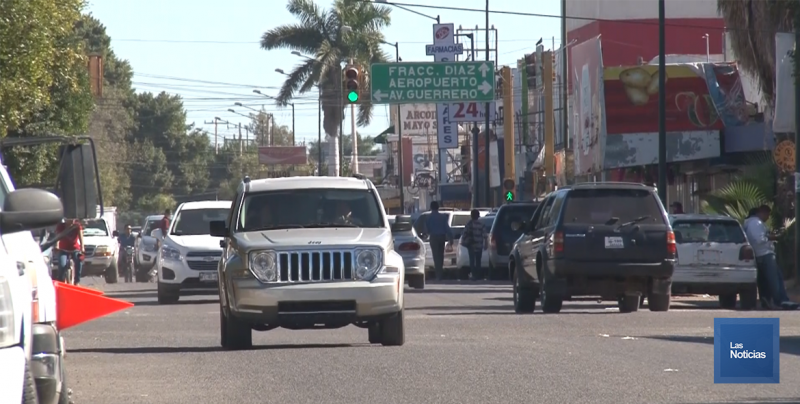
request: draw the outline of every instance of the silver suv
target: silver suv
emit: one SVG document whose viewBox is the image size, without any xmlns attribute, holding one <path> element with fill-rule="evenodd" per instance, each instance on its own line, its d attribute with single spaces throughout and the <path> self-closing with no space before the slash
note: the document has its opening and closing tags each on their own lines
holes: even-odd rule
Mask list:
<svg viewBox="0 0 800 404">
<path fill-rule="evenodd" d="M 210 223 L 212 236 L 223 237 L 223 254 L 219 264 L 220 322 L 221 346 L 228 349 L 246 349 L 252 347 L 252 330 L 265 331 L 279 327 L 296 330 L 341 328 L 351 324 L 368 329 L 369 342 L 397 346 L 404 345 L 404 259 L 394 251 L 391 233 L 378 192 L 370 181 L 359 176 L 355 178 L 335 177 L 296 177 L 252 180 L 246 176 L 240 185 L 228 219 Z"/>
</svg>

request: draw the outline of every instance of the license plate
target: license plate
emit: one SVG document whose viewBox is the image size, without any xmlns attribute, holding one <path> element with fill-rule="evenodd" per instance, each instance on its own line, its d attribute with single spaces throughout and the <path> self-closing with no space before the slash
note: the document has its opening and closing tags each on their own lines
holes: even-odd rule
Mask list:
<svg viewBox="0 0 800 404">
<path fill-rule="evenodd" d="M 718 263 L 720 260 L 720 251 L 712 250 L 698 250 L 697 257 L 699 262 L 706 263 Z"/>
<path fill-rule="evenodd" d="M 624 247 L 624 243 L 622 237 L 605 237 L 605 248 L 608 249 L 623 249 Z"/>
<path fill-rule="evenodd" d="M 218 281 L 218 273 L 214 272 L 204 272 L 199 274 L 199 280 L 205 282 L 209 282 Z"/>
</svg>

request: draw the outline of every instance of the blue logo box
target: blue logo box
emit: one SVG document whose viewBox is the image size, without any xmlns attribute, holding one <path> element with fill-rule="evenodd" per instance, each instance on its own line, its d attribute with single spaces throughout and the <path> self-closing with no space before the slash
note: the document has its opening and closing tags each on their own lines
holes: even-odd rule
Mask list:
<svg viewBox="0 0 800 404">
<path fill-rule="evenodd" d="M 763 384 L 780 383 L 780 357 L 779 318 L 714 318 L 714 383 L 731 384 Z"/>
</svg>

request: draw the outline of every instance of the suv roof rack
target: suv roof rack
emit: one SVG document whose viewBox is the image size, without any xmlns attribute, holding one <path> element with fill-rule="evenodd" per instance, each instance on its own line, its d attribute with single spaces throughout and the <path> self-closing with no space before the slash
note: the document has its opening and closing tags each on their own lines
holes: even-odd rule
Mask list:
<svg viewBox="0 0 800 404">
<path fill-rule="evenodd" d="M 367 180 L 367 177 L 363 174 L 358 173 L 354 173 L 350 175 L 352 176 L 350 177 L 355 178 L 361 180 Z"/>
<path fill-rule="evenodd" d="M 634 182 L 609 181 L 604 181 L 602 182 L 589 182 L 577 183 L 570 186 L 561 187 L 558 189 L 565 189 L 570 187 L 589 186 L 616 185 L 637 186 L 645 188 L 649 188 L 650 186 L 642 183 Z"/>
<path fill-rule="evenodd" d="M 246 184 L 251 182 L 251 178 L 249 176 L 245 176 L 243 179 L 243 182 L 246 183 Z"/>
</svg>

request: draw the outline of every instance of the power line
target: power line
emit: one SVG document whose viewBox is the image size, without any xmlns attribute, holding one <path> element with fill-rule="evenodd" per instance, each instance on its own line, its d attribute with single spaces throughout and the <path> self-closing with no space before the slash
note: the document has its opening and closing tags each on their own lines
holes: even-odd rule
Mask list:
<svg viewBox="0 0 800 404">
<path fill-rule="evenodd" d="M 182 40 L 160 39 L 113 39 L 113 42 L 129 42 L 152 43 L 163 43 L 186 44 L 223 44 L 227 45 L 244 44 L 260 44 L 260 41 L 224 41 L 202 40 Z M 499 39 L 498 42 L 508 43 L 517 42 L 536 41 L 538 38 L 533 39 L 529 38 L 517 38 L 515 39 Z M 430 44 L 426 41 L 399 41 L 400 44 Z M 398 5 L 401 3 L 393 3 Z"/>
</svg>

